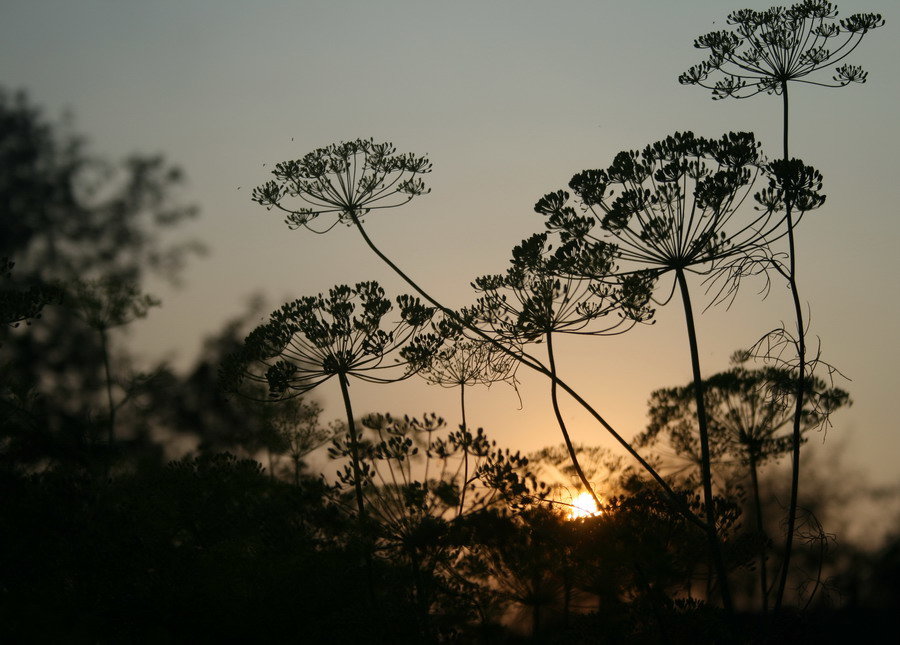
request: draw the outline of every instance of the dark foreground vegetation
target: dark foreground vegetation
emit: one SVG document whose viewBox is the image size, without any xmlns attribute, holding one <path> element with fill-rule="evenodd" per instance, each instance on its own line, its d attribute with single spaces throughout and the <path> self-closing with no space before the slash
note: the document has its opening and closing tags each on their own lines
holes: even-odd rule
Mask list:
<svg viewBox="0 0 900 645">
<path fill-rule="evenodd" d="M 48 120 L 23 96 L 0 92 L 0 334 L 0 634 L 5 642 L 387 642 L 708 643 L 879 642 L 900 627 L 900 533 L 867 550 L 836 540 L 828 525 L 870 494 L 857 489 L 837 507 L 827 487 L 801 487 L 801 446 L 852 399 L 837 383 L 839 372 L 806 346 L 808 323 L 799 288 L 794 237 L 800 217 L 825 203 L 820 173 L 788 155 L 788 85 L 843 60 L 882 19 L 867 13 L 840 19 L 829 2 L 807 0 L 787 9 L 734 12 L 727 29 L 696 40 L 711 56 L 680 78 L 726 99 L 773 93 L 783 97 L 784 147 L 779 159 L 769 162 L 752 133 L 729 133 L 710 139 L 682 132 L 574 176 L 567 189 L 548 193 L 535 204 L 546 228 L 515 247 L 505 273 L 474 278 L 475 302 L 458 310 L 445 306 L 378 249 L 363 220 L 427 193 L 428 160 L 367 139 L 335 144 L 274 166 L 273 179 L 253 191 L 254 202 L 284 214 L 289 227 L 324 231 L 341 222 L 357 229 L 365 242 L 415 293 L 392 299 L 372 280 L 288 302 L 252 331 L 258 311 L 224 325 L 185 375 L 160 364 L 139 370 L 122 342 L 121 330 L 161 303 L 141 289 L 151 273 L 174 280 L 201 245 L 171 235 L 197 211 L 178 199 L 182 174 L 160 157 L 133 157 L 117 164 L 95 157 L 83 141 Z M 629 440 L 558 372 L 554 340 L 571 332 L 593 340 L 652 322 L 656 308 L 681 298 L 693 379 L 650 394 L 649 427 Z M 694 322 L 698 274 L 717 304 L 733 300 L 743 279 L 787 285 L 797 320 L 759 336 L 721 373 L 703 376 Z M 466 418 L 466 390 L 498 382 L 515 386 L 519 368 L 545 376 L 562 443 L 528 456 L 501 446 Z M 459 392 L 458 424 L 431 414 L 413 418 L 354 411 L 350 385 L 355 380 L 386 384 L 416 376 Z M 622 448 L 622 456 L 571 442 L 560 397 L 578 402 Z M 311 397 L 319 385 L 340 392 L 345 415 L 329 423 Z M 843 64 L 827 84 L 842 86 L 866 80 L 862 69 Z M 310 470 L 310 455 L 321 448 L 330 460 L 326 478 Z"/>
<path fill-rule="evenodd" d="M 401 525 L 374 520 L 363 534 L 319 479 L 304 476 L 299 484 L 270 477 L 256 461 L 212 453 L 105 478 L 59 469 L 28 477 L 5 473 L 3 484 L 0 617 L 6 642 L 517 642 L 601 643 L 806 642 L 877 642 L 895 628 L 900 564 L 896 537 L 875 553 L 861 553 L 847 545 L 830 553 L 825 563 L 829 589 L 802 613 L 791 610 L 768 620 L 757 611 L 739 612 L 732 627 L 721 612 L 684 589 L 704 585 L 703 544 L 653 496 L 642 492 L 622 497 L 602 516 L 572 521 L 541 506 L 513 510 L 502 505 L 448 521 L 398 503 L 397 511 L 407 513 Z M 754 573 L 736 535 L 733 575 L 749 584 Z M 368 565 L 364 553 L 378 543 Z"/>
</svg>

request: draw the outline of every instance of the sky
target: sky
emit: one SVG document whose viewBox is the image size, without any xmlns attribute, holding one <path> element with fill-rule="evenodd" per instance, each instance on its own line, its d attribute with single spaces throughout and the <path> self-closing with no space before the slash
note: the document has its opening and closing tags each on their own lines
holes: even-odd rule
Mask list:
<svg viewBox="0 0 900 645">
<path fill-rule="evenodd" d="M 244 311 L 252 294 L 263 293 L 271 310 L 290 299 L 323 291 L 336 284 L 377 279 L 391 295 L 409 291 L 366 248 L 353 230 L 341 227 L 324 236 L 288 229 L 281 218 L 250 201 L 251 189 L 267 180 L 271 165 L 336 141 L 365 137 L 394 142 L 399 151 L 427 154 L 433 163 L 429 195 L 368 220 L 369 233 L 388 255 L 449 307 L 470 303 L 473 278 L 506 270 L 511 248 L 543 227 L 532 206 L 541 195 L 564 187 L 576 171 L 608 165 L 619 150 L 637 149 L 679 130 L 714 137 L 728 131 L 754 131 L 772 158 L 780 153 L 780 100 L 764 95 L 743 101 L 713 101 L 703 89 L 678 85 L 677 75 L 705 57 L 691 45 L 698 35 L 723 27 L 728 11 L 746 7 L 765 9 L 771 3 L 686 0 L 608 0 L 545 2 L 526 0 L 239 1 L 235 0 L 0 0 L 0 80 L 6 88 L 23 89 L 52 119 L 70 111 L 95 152 L 116 158 L 135 152 L 161 152 L 185 170 L 189 180 L 180 198 L 200 205 L 201 217 L 179 233 L 205 242 L 211 254 L 190 264 L 180 289 L 155 281 L 147 288 L 164 301 L 122 341 L 149 363 L 165 359 L 185 370 L 207 336 Z M 900 43 L 895 0 L 849 0 L 838 3 L 842 17 L 861 11 L 882 13 L 888 25 L 869 34 L 849 62 L 869 70 L 867 84 L 839 89 L 794 86 L 791 151 L 823 172 L 828 202 L 802 221 L 798 234 L 798 281 L 811 318 L 810 337 L 849 380 L 836 383 L 850 391 L 855 404 L 835 415 L 833 428 L 810 439 L 858 464 L 877 483 L 896 482 L 900 439 L 895 411 L 900 320 L 896 154 L 900 141 L 895 107 L 900 103 Z M 683 316 L 677 299 L 657 312 L 657 323 L 615 338 L 567 339 L 560 344 L 560 373 L 627 438 L 644 429 L 648 396 L 655 388 L 687 384 L 691 374 Z M 562 442 L 549 405 L 549 385 L 537 377 L 521 374 L 520 396 L 501 385 L 470 394 L 468 418 L 503 445 L 526 451 Z M 731 354 L 792 317 L 788 291 L 777 287 L 765 300 L 748 284 L 730 309 L 711 308 L 698 318 L 703 375 L 726 369 Z M 388 386 L 352 385 L 356 410 L 417 414 L 433 411 L 458 424 L 455 393 L 416 380 Z M 614 447 L 610 439 L 575 406 L 564 406 L 575 441 Z M 338 385 L 330 382 L 314 393 L 330 418 L 341 416 Z"/>
</svg>

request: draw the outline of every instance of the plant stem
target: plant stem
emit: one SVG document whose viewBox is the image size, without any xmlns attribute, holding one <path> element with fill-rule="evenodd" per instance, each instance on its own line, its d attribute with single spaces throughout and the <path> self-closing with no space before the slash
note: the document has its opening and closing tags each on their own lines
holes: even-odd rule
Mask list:
<svg viewBox="0 0 900 645">
<path fill-rule="evenodd" d="M 760 541 L 759 555 L 760 585 L 763 613 L 764 615 L 768 613 L 768 586 L 766 560 L 766 541 L 763 518 L 763 513 L 759 489 L 758 474 L 758 470 L 755 455 L 751 452 L 749 459 L 749 467 L 754 499 L 754 506 L 757 534 Z"/>
<path fill-rule="evenodd" d="M 377 601 L 375 590 L 372 549 L 372 538 L 367 530 L 366 523 L 367 517 L 362 489 L 362 477 L 359 459 L 359 442 L 349 395 L 349 384 L 346 374 L 342 373 L 338 376 L 346 412 L 350 439 L 352 468 L 354 475 L 354 485 L 358 510 L 358 515 L 361 538 L 363 541 L 364 559 L 369 597 L 373 609 L 377 607 Z"/>
<path fill-rule="evenodd" d="M 551 399 L 554 412 L 565 442 L 570 458 L 578 476 L 586 490 L 590 493 L 598 509 L 601 509 L 601 502 L 583 471 L 578 461 L 576 451 L 573 445 L 559 407 L 557 390 L 558 390 L 555 361 L 552 340 L 552 332 L 546 332 L 548 358 L 550 367 L 551 377 Z"/>
<path fill-rule="evenodd" d="M 365 522 L 366 514 L 362 489 L 362 477 L 359 458 L 359 443 L 348 390 L 349 384 L 346 375 L 341 372 L 339 379 L 345 410 L 347 416 L 348 432 L 350 437 L 351 459 L 354 476 L 354 486 L 360 522 Z"/>
<path fill-rule="evenodd" d="M 732 605 L 729 583 L 716 528 L 715 502 L 712 489 L 711 462 L 709 445 L 708 426 L 700 367 L 696 330 L 688 286 L 683 269 L 679 268 L 675 273 L 681 291 L 689 341 L 701 452 L 701 482 L 703 487 L 707 530 L 710 546 L 710 553 L 717 576 L 723 605 L 726 611 L 731 615 Z"/>
<path fill-rule="evenodd" d="M 796 518 L 798 502 L 802 414 L 805 391 L 806 354 L 804 318 L 796 278 L 796 253 L 792 212 L 792 195 L 787 190 L 785 196 L 786 217 L 788 229 L 789 257 L 788 281 L 796 316 L 797 330 L 797 338 L 798 368 L 792 438 L 792 460 L 791 491 L 787 522 L 784 555 L 779 583 L 777 589 L 775 603 L 775 612 L 780 611 L 788 576 L 794 536 L 796 529 Z M 782 82 L 783 108 L 783 150 L 785 164 L 789 159 L 788 135 L 789 131 L 789 106 L 787 82 Z"/>
<path fill-rule="evenodd" d="M 465 383 L 460 383 L 461 428 L 463 434 L 462 441 L 464 456 L 464 469 L 462 481 L 462 489 L 460 495 L 460 501 L 457 516 L 461 516 L 464 511 L 464 504 L 468 480 L 468 471 L 469 467 L 468 452 L 468 440 L 469 436 L 466 419 L 465 404 Z"/>
</svg>

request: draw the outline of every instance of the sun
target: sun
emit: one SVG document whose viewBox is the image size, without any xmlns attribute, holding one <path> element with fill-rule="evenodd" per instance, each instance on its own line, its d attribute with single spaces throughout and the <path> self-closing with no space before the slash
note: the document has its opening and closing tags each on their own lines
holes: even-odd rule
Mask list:
<svg viewBox="0 0 900 645">
<path fill-rule="evenodd" d="M 572 499 L 566 518 L 570 520 L 601 515 L 602 511 L 598 507 L 594 497 L 588 492 L 583 492 Z"/>
</svg>

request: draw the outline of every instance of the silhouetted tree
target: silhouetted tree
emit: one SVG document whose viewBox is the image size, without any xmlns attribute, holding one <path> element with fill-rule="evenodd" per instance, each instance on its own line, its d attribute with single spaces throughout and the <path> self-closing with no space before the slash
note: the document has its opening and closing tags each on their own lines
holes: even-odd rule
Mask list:
<svg viewBox="0 0 900 645">
<path fill-rule="evenodd" d="M 93 281 L 78 280 L 72 283 L 69 292 L 69 302 L 88 326 L 95 330 L 99 336 L 107 399 L 108 423 L 107 442 L 111 448 L 115 440 L 116 411 L 125 401 L 115 402 L 113 392 L 116 381 L 111 368 L 110 333 L 112 329 L 124 326 L 137 319 L 144 318 L 151 307 L 159 305 L 159 301 L 149 295 L 140 293 L 136 286 L 114 277 Z M 131 389 L 126 385 L 124 389 L 126 401 Z"/>
<path fill-rule="evenodd" d="M 196 207 L 183 205 L 176 196 L 185 179 L 180 171 L 158 156 L 134 156 L 115 164 L 92 153 L 82 138 L 72 134 L 66 126 L 50 122 L 22 93 L 14 94 L 0 88 L 0 233 L 0 254 L 17 263 L 13 290 L 19 294 L 48 289 L 75 280 L 115 280 L 141 288 L 142 280 L 149 272 L 175 280 L 187 259 L 199 250 L 197 242 L 174 242 L 165 234 L 196 214 Z M 41 325 L 28 330 L 0 329 L 11 389 L 34 392 L 40 404 L 31 411 L 36 417 L 30 433 L 21 433 L 16 439 L 23 468 L 40 463 L 83 462 L 88 451 L 96 449 L 91 412 L 108 405 L 104 361 L 100 335 L 79 320 L 72 307 L 55 307 L 45 310 Z M 120 347 L 117 363 L 127 365 L 128 358 Z"/>
</svg>

